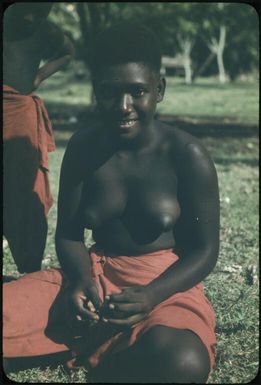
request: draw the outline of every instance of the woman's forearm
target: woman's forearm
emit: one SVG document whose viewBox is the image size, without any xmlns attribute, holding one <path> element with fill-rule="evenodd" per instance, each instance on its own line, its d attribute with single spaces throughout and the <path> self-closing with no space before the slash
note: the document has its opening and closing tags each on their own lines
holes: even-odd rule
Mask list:
<svg viewBox="0 0 261 385">
<path fill-rule="evenodd" d="M 207 251 L 198 250 L 180 259 L 166 270 L 159 276 L 146 286 L 150 292 L 152 297 L 155 302 L 155 305 L 170 297 L 171 295 L 188 290 L 202 281 L 211 272 L 215 265 L 217 257 L 217 251 L 213 251 L 216 258 Z"/>
<path fill-rule="evenodd" d="M 49 61 L 39 68 L 35 81 L 35 87 L 37 87 L 41 82 L 55 73 L 62 68 L 68 63 L 72 60 L 72 55 L 68 54 L 65 55 L 60 57 Z"/>
<path fill-rule="evenodd" d="M 91 262 L 89 253 L 86 247 L 83 242 L 70 240 L 63 238 L 56 238 L 56 252 L 62 269 L 66 275 L 72 285 L 78 286 L 86 286 L 91 283 Z"/>
</svg>

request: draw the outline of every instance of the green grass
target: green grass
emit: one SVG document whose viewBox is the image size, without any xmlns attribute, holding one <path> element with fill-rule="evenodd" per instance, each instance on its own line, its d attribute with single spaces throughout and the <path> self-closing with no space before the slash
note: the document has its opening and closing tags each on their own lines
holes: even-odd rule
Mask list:
<svg viewBox="0 0 261 385">
<path fill-rule="evenodd" d="M 258 371 L 259 303 L 259 281 L 255 272 L 258 268 L 258 193 L 259 189 L 258 170 L 258 138 L 231 138 L 225 137 L 219 138 L 203 137 L 202 141 L 207 147 L 215 162 L 219 178 L 221 213 L 220 254 L 216 267 L 205 281 L 206 293 L 212 302 L 216 312 L 217 322 L 217 349 L 216 366 L 209 379 L 209 383 L 246 383 L 254 378 Z M 258 125 L 258 82 L 238 83 L 221 85 L 214 79 L 199 78 L 193 86 L 185 86 L 182 79 L 167 78 L 168 86 L 165 99 L 159 106 L 159 112 L 184 117 L 192 117 L 196 119 L 209 118 L 225 122 L 234 122 Z M 47 103 L 70 115 L 89 106 L 91 89 L 89 81 L 76 81 L 71 71 L 57 73 L 41 86 L 38 93 Z M 54 236 L 56 221 L 57 200 L 60 166 L 66 144 L 72 132 L 56 132 L 57 150 L 49 155 L 50 163 L 50 178 L 54 199 L 54 204 L 48 216 L 49 227 L 43 267 L 59 266 L 54 247 Z M 9 374 L 9 378 L 16 382 L 41 383 L 83 383 L 88 382 L 88 374 L 83 368 L 69 373 L 60 365 L 56 367 L 36 368 Z M 8 247 L 4 249 L 3 274 L 19 276 Z M 90 231 L 86 231 L 86 242 L 89 246 L 92 241 Z"/>
<path fill-rule="evenodd" d="M 231 121 L 240 123 L 257 124 L 259 107 L 258 100 L 258 81 L 255 83 L 241 83 L 243 82 L 230 83 L 222 85 L 217 83 L 216 79 L 210 78 L 198 78 L 195 83 L 190 86 L 184 85 L 183 79 L 167 78 L 167 85 L 165 98 L 159 106 L 158 110 L 160 113 L 173 114 L 180 117 L 209 118 L 221 119 L 228 122 Z"/>
</svg>

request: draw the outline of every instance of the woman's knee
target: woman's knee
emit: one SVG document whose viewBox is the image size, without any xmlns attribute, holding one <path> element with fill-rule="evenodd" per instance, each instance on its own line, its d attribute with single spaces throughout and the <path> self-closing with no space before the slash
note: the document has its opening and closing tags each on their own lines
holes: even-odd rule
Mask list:
<svg viewBox="0 0 261 385">
<path fill-rule="evenodd" d="M 141 340 L 144 350 L 148 360 L 151 361 L 149 367 L 154 369 L 154 376 L 162 380 L 181 383 L 188 383 L 192 382 L 197 383 L 205 383 L 208 377 L 210 369 L 210 364 L 209 355 L 206 348 L 203 344 L 199 337 L 189 330 L 182 330 L 170 328 L 163 326 L 156 326 L 148 331 Z"/>
<path fill-rule="evenodd" d="M 210 370 L 210 362 L 208 353 L 204 345 L 200 342 L 195 344 L 194 340 L 191 344 L 184 344 L 184 346 L 180 347 L 176 353 L 176 356 L 174 357 L 175 352 L 172 351 L 172 357 L 170 357 L 169 364 L 173 366 L 172 372 L 175 377 L 176 382 L 195 383 L 206 383 Z"/>
</svg>

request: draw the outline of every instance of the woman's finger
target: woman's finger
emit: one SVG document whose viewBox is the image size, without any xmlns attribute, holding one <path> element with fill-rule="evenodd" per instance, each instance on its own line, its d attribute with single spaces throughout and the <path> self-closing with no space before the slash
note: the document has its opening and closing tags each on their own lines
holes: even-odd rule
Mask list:
<svg viewBox="0 0 261 385">
<path fill-rule="evenodd" d="M 130 292 L 126 290 L 122 290 L 122 292 L 115 294 L 111 294 L 111 295 L 106 297 L 107 300 L 111 302 L 129 302 L 131 300 L 132 296 Z"/>
<path fill-rule="evenodd" d="M 144 310 L 142 304 L 143 303 L 109 303 L 108 307 L 111 315 L 114 317 L 112 318 L 117 318 L 117 314 L 123 314 L 126 318 L 126 315 L 132 315 L 144 312 Z"/>
<path fill-rule="evenodd" d="M 88 289 L 88 296 L 90 299 L 93 305 L 97 312 L 98 309 L 99 310 L 102 305 L 102 301 L 100 297 L 99 296 L 97 287 L 93 286 L 92 287 Z"/>
<path fill-rule="evenodd" d="M 109 318 L 105 319 L 105 322 L 109 322 L 108 323 L 120 326 L 131 326 L 146 318 L 147 316 L 147 314 L 143 313 L 138 313 L 140 314 L 133 315 L 124 319 L 119 319 Z"/>
<path fill-rule="evenodd" d="M 84 309 L 86 308 L 80 308 L 82 309 L 77 309 L 76 315 L 78 315 L 79 320 L 86 320 L 90 319 L 95 320 L 99 320 L 99 315 L 92 311 L 88 310 Z"/>
<path fill-rule="evenodd" d="M 75 305 L 74 310 L 75 315 L 78 315 L 79 320 L 92 319 L 97 319 L 98 321 L 99 317 L 98 314 L 93 311 L 88 307 L 85 307 L 83 301 L 77 301 L 73 304 Z"/>
<path fill-rule="evenodd" d="M 88 301 L 87 304 L 87 309 L 91 311 L 92 312 L 96 312 L 96 310 L 92 302 L 90 301 Z"/>
</svg>

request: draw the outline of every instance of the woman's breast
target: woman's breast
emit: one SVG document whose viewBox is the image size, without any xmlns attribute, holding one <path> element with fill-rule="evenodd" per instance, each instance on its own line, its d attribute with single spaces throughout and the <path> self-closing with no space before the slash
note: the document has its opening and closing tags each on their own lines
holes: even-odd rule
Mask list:
<svg viewBox="0 0 261 385">
<path fill-rule="evenodd" d="M 103 226 L 113 220 L 121 216 L 125 209 L 128 196 L 128 192 L 124 183 L 118 178 L 111 174 L 102 177 L 99 175 L 94 176 L 87 181 L 84 185 L 82 203 L 82 211 L 83 222 L 86 228 L 95 229 Z"/>
<path fill-rule="evenodd" d="M 123 225 L 128 229 L 130 233 L 143 232 L 154 232 L 160 233 L 168 231 L 173 227 L 180 214 L 180 208 L 177 199 L 177 193 L 176 178 L 170 178 L 170 175 L 161 175 L 159 179 L 155 175 L 130 180 L 120 177 L 118 173 L 110 173 L 101 175 L 101 174 L 94 175 L 85 185 L 83 193 L 83 205 L 82 210 L 84 223 L 87 228 L 96 229 L 110 223 L 116 219 L 120 219 Z"/>
<path fill-rule="evenodd" d="M 145 183 L 138 189 L 130 196 L 124 213 L 123 219 L 126 226 L 132 227 L 140 230 L 141 231 L 146 228 L 153 232 L 161 233 L 166 232 L 172 229 L 180 214 L 180 207 L 177 200 L 175 184 L 171 183 L 160 184 L 155 181 L 153 184 Z"/>
</svg>

